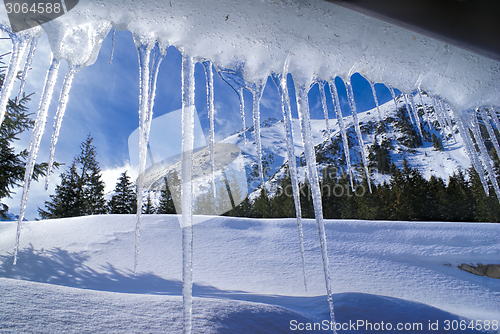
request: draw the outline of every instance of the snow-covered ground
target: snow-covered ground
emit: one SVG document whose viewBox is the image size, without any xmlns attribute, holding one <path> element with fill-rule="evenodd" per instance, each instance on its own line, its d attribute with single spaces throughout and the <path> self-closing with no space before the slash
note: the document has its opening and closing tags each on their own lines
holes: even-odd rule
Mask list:
<svg viewBox="0 0 500 334">
<path fill-rule="evenodd" d="M 143 219 L 138 274 L 133 275 L 135 215 L 108 215 L 24 223 L 18 265 L 12 266 L 15 235 L 15 222 L 0 222 L 0 332 L 46 333 L 75 332 L 175 333 L 182 331 L 181 230 L 176 216 L 147 214 Z M 330 266 L 332 274 L 336 319 L 340 325 L 361 321 L 394 326 L 392 332 L 437 333 L 463 319 L 500 321 L 500 280 L 475 276 L 457 269 L 460 263 L 498 263 L 500 256 L 500 224 L 350 221 L 328 220 L 326 225 Z M 194 333 L 276 333 L 299 332 L 300 324 L 318 323 L 329 318 L 316 225 L 313 219 L 304 221 L 307 292 L 303 282 L 295 219 L 254 219 L 223 217 L 214 217 L 194 226 L 194 300 L 193 311 Z M 398 324 L 422 324 L 422 330 L 395 330 Z M 367 333 L 373 332 L 362 326 L 338 332 Z M 439 325 L 439 331 L 429 330 L 429 323 Z M 477 332 L 467 329 L 456 333 Z"/>
</svg>

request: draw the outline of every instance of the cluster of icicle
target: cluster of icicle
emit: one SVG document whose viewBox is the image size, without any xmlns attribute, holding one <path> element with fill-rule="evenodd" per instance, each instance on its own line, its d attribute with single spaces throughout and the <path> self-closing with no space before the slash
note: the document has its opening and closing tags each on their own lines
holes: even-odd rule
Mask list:
<svg viewBox="0 0 500 334">
<path fill-rule="evenodd" d="M 210 160 L 214 169 L 213 151 L 214 143 L 214 102 L 213 71 L 214 67 L 220 77 L 234 89 L 240 100 L 240 107 L 243 130 L 245 125 L 243 90 L 249 90 L 253 95 L 253 120 L 260 178 L 263 186 L 265 181 L 263 173 L 260 131 L 260 101 L 267 78 L 246 83 L 239 70 L 220 68 L 208 60 L 185 54 L 181 48 L 182 57 L 182 138 L 181 175 L 183 273 L 184 333 L 190 333 L 192 325 L 192 282 L 193 218 L 192 214 L 193 192 L 191 183 L 192 173 L 192 155 L 194 140 L 195 85 L 194 70 L 196 62 L 201 62 L 205 68 L 207 103 L 209 122 L 209 144 Z M 299 247 L 303 270 L 304 286 L 307 291 L 302 225 L 291 111 L 291 101 L 288 86 L 293 82 L 296 97 L 302 142 L 307 166 L 307 178 L 311 189 L 321 251 L 326 289 L 332 322 L 334 314 L 332 296 L 332 286 L 318 173 L 311 129 L 308 96 L 309 89 L 315 84 L 319 85 L 326 126 L 330 134 L 330 130 L 325 89 L 329 87 L 343 142 L 345 156 L 352 186 L 353 173 L 345 126 L 334 77 L 327 81 L 312 77 L 308 78 L 298 77 L 288 80 L 288 57 L 281 73 L 269 73 L 280 94 L 286 137 L 287 156 L 297 220 Z M 159 44 L 154 38 L 142 35 L 133 35 L 138 54 L 140 79 L 139 110 L 139 177 L 137 181 L 138 193 L 142 195 L 144 187 L 142 177 L 145 171 L 147 146 L 153 113 L 157 76 L 162 61 L 166 55 L 168 46 Z M 466 146 L 467 152 L 480 177 L 486 192 L 490 181 L 499 199 L 500 191 L 493 169 L 493 162 L 487 152 L 481 137 L 477 115 L 481 116 L 491 138 L 496 138 L 490 121 L 500 130 L 500 123 L 495 108 L 479 108 L 477 112 L 468 113 L 469 119 L 455 118 Z M 63 52 L 59 52 L 50 62 L 42 92 L 30 145 L 15 244 L 14 264 L 17 260 L 20 235 L 32 174 L 57 76 Z M 12 40 L 12 51 L 0 98 L 0 125 L 3 120 L 8 100 L 11 96 L 16 75 L 21 68 L 22 59 L 26 58 L 22 71 L 21 83 L 17 98 L 21 94 L 32 62 L 38 39 L 43 34 L 39 27 L 16 35 L 10 32 L 8 27 L 2 26 Z M 81 69 L 93 63 L 102 42 L 111 29 L 111 25 L 103 25 L 88 35 L 90 47 L 76 61 L 72 57 L 59 97 L 53 130 L 49 164 L 49 172 L 54 160 L 54 152 L 74 77 Z M 434 96 L 430 98 L 441 130 L 454 136 L 450 108 L 441 98 Z M 420 89 L 412 93 L 403 95 L 410 118 L 422 134 L 420 117 L 414 99 L 418 97 L 424 110 L 424 120 L 431 128 L 431 122 L 427 113 Z M 357 135 L 362 151 L 362 161 L 368 176 L 367 156 L 359 124 L 351 83 L 345 79 L 348 98 Z M 137 210 L 134 271 L 137 271 L 141 225 L 141 212 Z M 379 119 L 383 117 L 380 110 L 374 84 L 370 81 Z M 393 87 L 388 86 L 397 108 L 398 103 Z M 142 207 L 142 196 L 137 196 L 137 207 Z M 493 139 L 496 151 L 500 152 L 499 143 Z M 476 151 L 474 143 L 478 145 L 480 152 Z M 48 171 L 46 186 L 50 175 Z"/>
</svg>

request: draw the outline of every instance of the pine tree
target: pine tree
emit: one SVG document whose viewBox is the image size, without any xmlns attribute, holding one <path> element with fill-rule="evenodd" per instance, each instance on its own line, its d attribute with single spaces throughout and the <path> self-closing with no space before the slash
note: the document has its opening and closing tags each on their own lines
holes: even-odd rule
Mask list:
<svg viewBox="0 0 500 334">
<path fill-rule="evenodd" d="M 56 194 L 50 196 L 51 201 L 45 201 L 45 206 L 47 210 L 38 209 L 40 216 L 45 219 L 80 216 L 106 213 L 106 202 L 104 198 L 104 183 L 101 179 L 101 171 L 96 158 L 96 152 L 95 148 L 92 144 L 93 138 L 89 135 L 85 141 L 80 146 L 81 152 L 73 161 L 68 171 L 61 174 L 61 184 L 56 187 Z"/>
<path fill-rule="evenodd" d="M 114 191 L 115 193 L 112 197 L 108 204 L 108 212 L 111 214 L 132 214 L 137 212 L 137 196 L 132 183 L 129 176 L 127 174 L 127 170 L 121 174 L 115 187 Z"/>
<path fill-rule="evenodd" d="M 42 219 L 46 219 L 68 217 L 80 216 L 84 215 L 82 207 L 82 199 L 78 192 L 78 188 L 74 186 L 78 183 L 79 177 L 77 173 L 76 164 L 74 160 L 69 169 L 61 174 L 61 184 L 56 187 L 55 191 L 56 195 L 50 195 L 51 201 L 45 201 L 46 210 L 38 209 L 39 214 Z"/>
<path fill-rule="evenodd" d="M 441 139 L 439 138 L 433 133 L 432 136 L 432 140 L 434 149 L 435 149 L 439 151 L 443 151 L 443 145 Z"/>
<path fill-rule="evenodd" d="M 279 218 L 286 218 L 295 216 L 295 207 L 293 198 L 291 178 L 290 179 L 288 168 L 285 168 L 285 177 L 279 181 L 279 190 L 274 197 L 270 199 L 270 211 L 274 217 Z"/>
<path fill-rule="evenodd" d="M 152 192 L 148 191 L 148 195 L 146 203 L 143 204 L 142 211 L 143 214 L 152 214 L 156 213 L 156 208 L 151 198 L 151 193 Z"/>
<path fill-rule="evenodd" d="M 29 153 L 26 149 L 17 153 L 13 146 L 14 142 L 20 139 L 18 136 L 24 132 L 33 128 L 35 121 L 29 117 L 34 114 L 28 112 L 26 105 L 29 101 L 31 95 L 26 96 L 23 92 L 22 96 L 18 101 L 8 100 L 6 111 L 0 130 L 0 199 L 7 197 L 11 197 L 13 193 L 13 188 L 20 186 L 24 179 L 26 160 Z M 42 163 L 34 165 L 33 179 L 37 181 L 40 176 L 46 176 L 47 163 Z M 2 86 L 4 78 L 4 70 L 0 69 L 0 87 Z M 55 168 L 59 168 L 59 163 L 54 163 Z"/>
<path fill-rule="evenodd" d="M 167 181 L 167 177 L 165 177 L 164 182 L 165 184 L 163 188 L 161 189 L 159 203 L 157 210 L 158 215 L 159 214 L 174 214 L 177 212 L 176 211 L 172 194 L 169 188 L 169 185 Z"/>
<path fill-rule="evenodd" d="M 494 189 L 490 184 L 489 189 L 489 194 L 486 194 L 483 187 L 478 173 L 472 167 L 469 171 L 469 174 L 471 182 L 471 189 L 472 195 L 474 199 L 474 220 L 480 222 L 500 222 L 500 205 L 497 198 Z"/>
<path fill-rule="evenodd" d="M 80 146 L 81 150 L 81 154 L 77 158 L 77 163 L 79 163 L 81 167 L 81 179 L 85 211 L 85 215 L 102 214 L 106 213 L 104 194 L 105 185 L 101 178 L 102 177 L 101 170 L 97 161 L 96 156 L 97 155 L 95 146 L 92 145 L 93 139 L 90 134 L 89 134 L 85 142 Z"/>
<path fill-rule="evenodd" d="M 466 181 L 464 173 L 460 170 L 459 170 L 449 177 L 449 181 L 446 190 L 446 194 L 444 207 L 445 221 L 474 221 L 474 200 L 470 184 Z M 484 194 L 484 191 L 481 186 L 482 193 Z"/>
<path fill-rule="evenodd" d="M 271 217 L 270 212 L 270 202 L 266 191 L 263 187 L 260 192 L 260 196 L 255 200 L 254 205 L 254 214 L 256 218 L 269 218 Z"/>
</svg>

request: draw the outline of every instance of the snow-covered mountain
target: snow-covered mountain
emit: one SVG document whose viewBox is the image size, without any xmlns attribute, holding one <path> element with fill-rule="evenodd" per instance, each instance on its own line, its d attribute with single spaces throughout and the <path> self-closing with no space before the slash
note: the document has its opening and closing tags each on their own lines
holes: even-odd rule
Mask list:
<svg viewBox="0 0 500 334">
<path fill-rule="evenodd" d="M 374 143 L 388 148 L 390 159 L 394 164 L 401 169 L 405 158 L 411 167 L 416 168 L 428 179 L 433 175 L 443 178 L 446 182 L 449 176 L 459 169 L 465 170 L 472 165 L 466 153 L 465 146 L 450 112 L 438 112 L 434 110 L 433 101 L 427 94 L 422 92 L 423 108 L 419 97 L 415 97 L 414 108 L 403 94 L 396 98 L 397 109 L 393 100 L 380 106 L 379 111 L 375 108 L 358 114 L 367 160 Z M 276 182 L 284 175 L 286 163 L 286 146 L 283 120 L 268 119 L 262 123 L 261 133 L 262 143 L 262 153 L 267 190 L 272 194 L 276 188 Z M 316 119 L 311 121 L 312 134 L 320 173 L 325 168 L 338 172 L 346 172 L 347 165 L 341 133 L 337 119 L 329 119 L 330 130 L 326 130 L 326 120 Z M 255 190 L 260 184 L 253 126 L 246 129 L 247 142 L 244 141 L 242 132 L 235 133 L 223 141 L 239 146 L 243 154 L 247 170 L 249 193 Z M 360 178 L 364 176 L 361 156 L 362 152 L 360 143 L 354 127 L 353 116 L 344 116 L 344 126 L 348 137 L 350 158 L 356 176 Z M 306 167 L 298 118 L 293 120 L 294 148 L 298 159 L 299 181 L 304 181 Z M 369 167 L 371 179 L 378 183 L 388 180 L 390 175 L 380 172 L 373 160 Z M 442 144 L 442 150 L 436 149 L 433 137 Z M 418 110 L 419 115 L 417 120 L 414 109 Z M 406 102 L 411 112 L 406 112 Z"/>
</svg>

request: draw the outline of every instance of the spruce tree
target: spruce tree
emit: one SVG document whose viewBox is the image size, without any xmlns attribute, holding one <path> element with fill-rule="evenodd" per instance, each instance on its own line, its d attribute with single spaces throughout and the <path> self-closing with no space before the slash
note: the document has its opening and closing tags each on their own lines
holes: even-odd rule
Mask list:
<svg viewBox="0 0 500 334">
<path fill-rule="evenodd" d="M 79 195 L 79 190 L 75 186 L 79 181 L 79 175 L 77 174 L 76 163 L 74 160 L 69 169 L 61 174 L 61 184 L 56 187 L 55 191 L 56 195 L 50 195 L 51 201 L 45 201 L 46 210 L 38 209 L 39 214 L 42 219 L 47 219 L 80 216 L 84 215 L 83 210 L 82 199 Z"/>
<path fill-rule="evenodd" d="M 465 179 L 465 175 L 460 169 L 450 177 L 446 191 L 444 210 L 445 220 L 448 221 L 474 221 L 474 201 L 473 194 L 470 183 Z M 482 193 L 484 194 L 484 191 L 481 186 Z"/>
<path fill-rule="evenodd" d="M 143 204 L 142 211 L 143 214 L 152 214 L 156 213 L 156 208 L 151 198 L 151 191 L 148 191 L 148 194 L 147 201 Z"/>
<path fill-rule="evenodd" d="M 265 188 L 261 188 L 260 195 L 259 197 L 255 199 L 254 204 L 254 216 L 257 218 L 268 218 L 272 217 L 270 213 L 270 202 L 266 191 Z"/>
<path fill-rule="evenodd" d="M 159 214 L 174 214 L 177 212 L 176 211 L 172 194 L 169 188 L 167 180 L 167 177 L 165 177 L 164 182 L 165 184 L 163 188 L 161 189 L 159 203 L 157 210 L 158 215 Z"/>
<path fill-rule="evenodd" d="M 67 172 L 61 174 L 61 184 L 56 187 L 56 194 L 50 196 L 51 200 L 44 203 L 47 210 L 38 209 L 40 216 L 45 219 L 68 217 L 80 216 L 106 213 L 106 202 L 104 198 L 104 191 L 105 185 L 101 178 L 102 177 L 100 168 L 96 158 L 96 150 L 92 143 L 93 139 L 90 134 L 85 141 L 80 146 L 81 152 L 73 161 L 70 168 Z"/>
<path fill-rule="evenodd" d="M 30 96 L 23 93 L 21 99 L 14 101 L 9 99 L 6 107 L 6 111 L 4 117 L 0 130 L 0 199 L 11 196 L 15 187 L 21 186 L 24 179 L 26 160 L 29 154 L 28 150 L 16 151 L 14 143 L 19 140 L 18 136 L 24 132 L 33 128 L 35 123 L 31 117 L 32 113 L 29 113 L 26 105 L 30 100 Z M 47 163 L 34 164 L 33 179 L 35 180 L 46 175 Z M 0 88 L 3 84 L 4 76 L 4 69 L 0 67 Z M 54 167 L 59 167 L 59 163 L 54 163 Z M 0 56 L 0 64 L 2 63 Z"/>
<path fill-rule="evenodd" d="M 112 197 L 108 204 L 108 212 L 111 214 L 132 214 L 137 212 L 137 196 L 132 183 L 129 176 L 127 174 L 127 170 L 121 174 L 115 187 L 114 191 L 115 193 Z"/>
<path fill-rule="evenodd" d="M 435 149 L 439 151 L 443 151 L 443 145 L 441 139 L 439 138 L 433 133 L 432 136 L 432 140 L 434 149 Z"/>
</svg>

